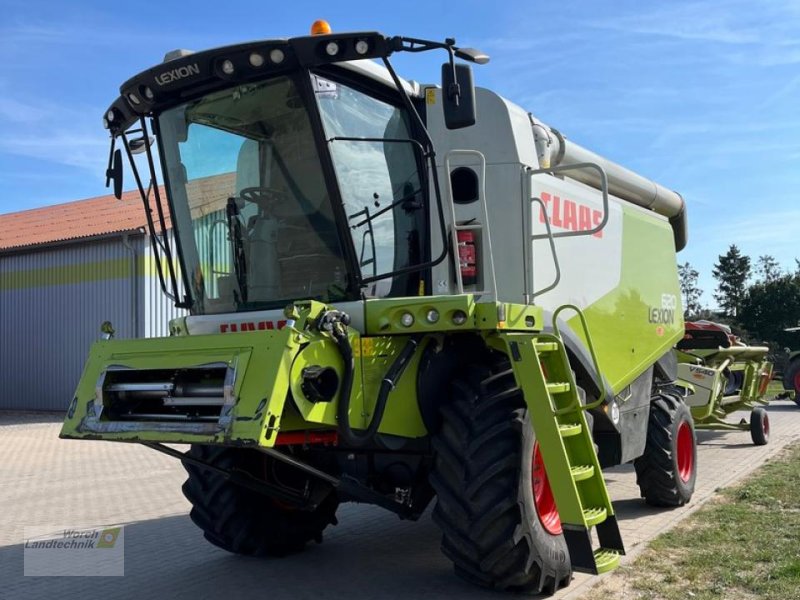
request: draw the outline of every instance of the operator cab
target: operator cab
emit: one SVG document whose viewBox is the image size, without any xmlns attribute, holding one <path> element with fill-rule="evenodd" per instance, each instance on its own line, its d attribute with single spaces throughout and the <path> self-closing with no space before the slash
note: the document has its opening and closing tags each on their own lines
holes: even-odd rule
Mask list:
<svg viewBox="0 0 800 600">
<path fill-rule="evenodd" d="M 179 267 L 172 262 L 173 247 L 151 229 L 155 249 L 161 248 L 176 304 L 204 314 L 280 308 L 300 298 L 332 303 L 366 298 L 429 295 L 431 266 L 445 259 L 447 244 L 439 257 L 431 257 L 431 222 L 445 236 L 432 144 L 420 115 L 425 106 L 393 72 L 387 55 L 423 43 L 368 34 L 327 35 L 250 43 L 197 53 L 181 52 L 168 55 L 164 65 L 150 69 L 123 84 L 120 96 L 103 119 L 114 137 L 121 137 L 146 206 L 162 209 L 151 147 L 127 136 L 155 134 L 175 241 L 174 250 Z M 145 190 L 133 159 L 132 147 L 147 154 L 151 185 Z M 374 65 L 361 67 L 352 59 L 382 58 L 390 76 L 376 77 Z M 426 42 L 431 47 L 449 48 L 451 59 L 456 50 L 450 45 Z M 469 102 L 463 101 L 458 110 L 469 118 Z M 110 165 L 109 178 L 119 177 L 119 167 Z M 169 287 L 159 265 L 164 290 Z"/>
</svg>

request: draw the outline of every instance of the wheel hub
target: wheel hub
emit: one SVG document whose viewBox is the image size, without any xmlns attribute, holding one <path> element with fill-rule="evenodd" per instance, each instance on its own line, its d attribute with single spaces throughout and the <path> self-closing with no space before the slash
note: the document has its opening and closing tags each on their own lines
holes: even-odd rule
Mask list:
<svg viewBox="0 0 800 600">
<path fill-rule="evenodd" d="M 542 525 L 547 532 L 552 535 L 560 535 L 562 531 L 561 523 L 551 487 L 547 475 L 538 442 L 534 446 L 532 461 L 532 483 L 534 502 L 538 517 Z"/>
<path fill-rule="evenodd" d="M 694 467 L 694 441 L 690 424 L 683 420 L 678 427 L 677 440 L 677 464 L 679 476 L 684 483 L 689 481 L 692 475 Z"/>
</svg>

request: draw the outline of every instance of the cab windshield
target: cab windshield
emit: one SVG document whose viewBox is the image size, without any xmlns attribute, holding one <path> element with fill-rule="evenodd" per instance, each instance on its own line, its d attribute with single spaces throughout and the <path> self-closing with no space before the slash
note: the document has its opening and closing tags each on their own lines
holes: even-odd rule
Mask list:
<svg viewBox="0 0 800 600">
<path fill-rule="evenodd" d="M 421 272 L 385 278 L 381 276 L 422 263 L 425 255 L 425 209 L 424 192 L 420 176 L 421 157 L 412 138 L 407 112 L 399 106 L 379 99 L 348 85 L 312 75 L 312 82 L 337 178 L 351 238 L 356 251 L 362 280 L 374 279 L 365 288 L 366 296 L 416 296 L 425 285 Z"/>
<path fill-rule="evenodd" d="M 194 313 L 217 313 L 282 307 L 295 300 L 313 299 L 331 303 L 357 297 L 351 282 L 362 281 L 361 294 L 368 297 L 417 295 L 424 292 L 423 274 L 412 267 L 426 262 L 425 203 L 419 168 L 422 158 L 411 136 L 406 109 L 314 74 L 305 73 L 317 103 L 309 108 L 302 98 L 297 77 L 283 76 L 255 83 L 239 85 L 169 109 L 159 116 L 159 135 L 185 278 L 192 289 Z M 338 186 L 331 195 L 322 165 L 329 158 Z M 315 138 L 311 110 L 318 111 L 325 142 Z"/>
<path fill-rule="evenodd" d="M 307 110 L 291 77 L 279 77 L 265 81 L 237 86 L 167 110 L 158 119 L 166 175 L 187 278 L 192 288 L 195 313 L 214 313 L 284 306 L 294 299 L 314 299 L 329 302 L 345 299 L 347 283 L 346 266 Z"/>
</svg>

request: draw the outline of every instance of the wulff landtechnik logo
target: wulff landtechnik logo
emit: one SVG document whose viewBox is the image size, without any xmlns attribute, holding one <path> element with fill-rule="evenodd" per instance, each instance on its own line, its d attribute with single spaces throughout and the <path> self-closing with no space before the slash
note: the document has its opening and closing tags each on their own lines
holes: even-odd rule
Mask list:
<svg viewBox="0 0 800 600">
<path fill-rule="evenodd" d="M 24 576 L 124 576 L 124 526 L 106 528 L 42 527 L 25 527 L 24 554 Z"/>
</svg>

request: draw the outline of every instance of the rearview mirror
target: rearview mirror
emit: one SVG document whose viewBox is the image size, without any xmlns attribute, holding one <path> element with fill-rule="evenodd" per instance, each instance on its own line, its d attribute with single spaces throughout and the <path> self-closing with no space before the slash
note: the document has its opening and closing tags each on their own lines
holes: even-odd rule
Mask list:
<svg viewBox="0 0 800 600">
<path fill-rule="evenodd" d="M 442 65 L 442 93 L 445 124 L 448 129 L 458 129 L 474 125 L 476 121 L 475 94 L 472 72 L 470 65 L 461 63 L 453 64 L 448 62 Z"/>
<path fill-rule="evenodd" d="M 154 143 L 155 138 L 152 136 L 148 136 L 146 140 L 142 137 L 130 140 L 129 143 L 129 147 L 132 154 L 139 154 L 145 152 L 146 148 Z"/>
<path fill-rule="evenodd" d="M 113 157 L 106 172 L 106 188 L 113 180 L 113 185 L 114 195 L 117 199 L 121 199 L 122 193 L 123 176 L 122 167 L 122 159 L 121 150 L 119 148 L 113 152 Z"/>
</svg>

